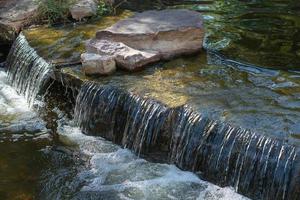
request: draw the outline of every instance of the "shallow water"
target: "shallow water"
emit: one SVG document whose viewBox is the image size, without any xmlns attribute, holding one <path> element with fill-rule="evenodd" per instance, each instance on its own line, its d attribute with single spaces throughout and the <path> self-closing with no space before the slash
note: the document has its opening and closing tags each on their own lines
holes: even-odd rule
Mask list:
<svg viewBox="0 0 300 200">
<path fill-rule="evenodd" d="M 95 19 L 87 24 L 69 24 L 65 26 L 50 27 L 45 25 L 23 31 L 23 33 L 31 46 L 37 51 L 37 53 L 51 63 L 60 65 L 80 62 L 80 55 L 84 52 L 85 48 L 84 43 L 89 39 L 95 36 L 96 31 L 99 30 L 104 29 L 112 25 L 118 21 L 132 15 L 132 12 L 128 11 L 123 11 L 120 15 L 116 16 L 111 16 L 99 19 Z"/>
<path fill-rule="evenodd" d="M 300 70 L 300 24 L 299 1 L 292 0 L 280 1 L 276 0 L 256 1 L 247 1 L 231 0 L 227 1 L 217 0 L 213 4 L 205 5 L 194 5 L 193 9 L 204 12 L 204 17 L 207 30 L 207 36 L 205 44 L 205 48 L 215 50 L 225 55 L 231 59 L 238 61 L 245 62 L 268 68 L 283 69 L 291 69 Z"/>
<path fill-rule="evenodd" d="M 293 0 L 266 0 L 262 1 L 220 0 L 184 0 L 180 1 L 154 0 L 132 1 L 128 0 L 123 6 L 127 8 L 139 11 L 150 9 L 177 8 L 187 8 L 202 12 L 206 27 L 207 37 L 206 39 L 205 48 L 217 51 L 236 61 L 246 62 L 267 68 L 284 69 L 295 69 L 300 70 L 300 16 L 300 5 L 299 1 Z"/>
</svg>

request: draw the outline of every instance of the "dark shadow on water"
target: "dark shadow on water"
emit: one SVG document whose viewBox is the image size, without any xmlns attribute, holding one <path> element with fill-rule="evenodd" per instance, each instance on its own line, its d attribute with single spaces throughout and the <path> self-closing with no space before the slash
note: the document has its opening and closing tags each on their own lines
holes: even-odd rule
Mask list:
<svg viewBox="0 0 300 200">
<path fill-rule="evenodd" d="M 0 63 L 4 62 L 5 61 L 9 51 L 11 45 L 9 44 L 0 44 Z M 1 68 L 1 64 L 0 66 Z"/>
<path fill-rule="evenodd" d="M 42 170 L 46 167 L 41 150 L 51 143 L 48 139 L 42 139 L 32 140 L 32 138 L 25 138 L 27 137 L 20 138 L 15 135 L 1 134 L 0 138 L 1 142 L 0 147 L 0 199 L 8 199 L 12 200 L 21 199 L 34 199 L 36 194 L 36 190 L 40 177 Z"/>
</svg>

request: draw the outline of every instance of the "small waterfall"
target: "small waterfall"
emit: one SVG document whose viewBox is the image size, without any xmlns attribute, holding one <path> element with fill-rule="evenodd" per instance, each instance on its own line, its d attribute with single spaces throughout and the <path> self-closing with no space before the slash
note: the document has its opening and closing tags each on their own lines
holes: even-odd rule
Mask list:
<svg viewBox="0 0 300 200">
<path fill-rule="evenodd" d="M 95 83 L 87 82 L 83 84 L 77 99 L 75 110 L 75 120 L 85 133 L 90 133 L 102 136 L 103 137 L 132 150 L 139 154 L 150 150 L 158 144 L 163 139 L 166 121 L 168 117 L 168 110 L 166 106 L 160 104 L 153 100 L 148 99 L 144 99 L 138 96 L 110 86 L 101 86 Z"/>
<path fill-rule="evenodd" d="M 132 150 L 139 154 L 147 156 L 152 155 L 158 156 L 160 161 L 173 163 L 183 169 L 201 173 L 204 178 L 223 186 L 233 186 L 238 192 L 255 199 L 300 199 L 299 189 L 300 181 L 299 150 L 295 147 L 287 144 L 283 141 L 257 134 L 247 130 L 209 119 L 186 106 L 170 108 L 160 103 L 150 99 L 145 99 L 117 88 L 108 86 L 104 86 L 91 82 L 85 82 L 82 87 L 77 98 L 75 110 L 75 120 L 86 134 L 100 135 L 105 138 Z"/>
<path fill-rule="evenodd" d="M 16 89 L 18 93 L 24 95 L 28 102 L 31 107 L 35 99 L 50 77 L 51 66 L 42 58 L 38 55 L 34 49 L 29 45 L 24 35 L 20 34 L 15 41 L 9 53 L 6 64 L 8 76 L 8 80 L 11 85 Z"/>
<path fill-rule="evenodd" d="M 181 168 L 202 173 L 204 177 L 223 186 L 233 186 L 239 192 L 255 199 L 298 199 L 300 195 L 296 191 L 299 186 L 299 174 L 300 170 L 299 165 L 299 152 L 295 147 L 286 144 L 282 141 L 257 134 L 245 129 L 233 127 L 227 124 L 211 120 L 193 111 L 187 105 L 176 109 L 171 123 L 173 126 L 171 127 L 172 139 L 170 145 L 170 161 Z M 297 182 L 296 185 L 291 184 Z"/>
</svg>

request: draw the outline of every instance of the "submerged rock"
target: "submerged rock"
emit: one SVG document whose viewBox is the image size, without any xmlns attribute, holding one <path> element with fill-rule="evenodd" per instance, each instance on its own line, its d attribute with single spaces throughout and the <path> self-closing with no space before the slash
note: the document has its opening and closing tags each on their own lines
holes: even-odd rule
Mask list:
<svg viewBox="0 0 300 200">
<path fill-rule="evenodd" d="M 138 13 L 127 19 L 120 21 L 114 25 L 106 29 L 96 33 L 96 38 L 87 42 L 86 47 L 88 53 L 95 53 L 106 56 L 108 55 L 114 57 L 118 67 L 124 68 L 128 70 L 136 70 L 136 69 L 159 60 L 166 60 L 178 56 L 197 52 L 202 48 L 202 44 L 204 33 L 202 21 L 200 14 L 196 12 L 182 9 L 178 10 L 148 11 L 142 13 Z"/>
<path fill-rule="evenodd" d="M 80 20 L 86 17 L 90 17 L 91 16 L 96 15 L 97 11 L 97 3 L 94 1 L 96 0 L 77 0 L 77 1 L 74 5 L 69 8 L 71 9 L 69 9 L 73 19 L 78 20 Z"/>
</svg>

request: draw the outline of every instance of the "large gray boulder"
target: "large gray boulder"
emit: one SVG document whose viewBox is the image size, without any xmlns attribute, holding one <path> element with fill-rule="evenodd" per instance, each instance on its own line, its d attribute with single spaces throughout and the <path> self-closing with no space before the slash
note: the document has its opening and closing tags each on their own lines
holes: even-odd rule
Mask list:
<svg viewBox="0 0 300 200">
<path fill-rule="evenodd" d="M 182 55 L 197 53 L 202 47 L 204 32 L 201 15 L 197 12 L 183 9 L 178 10 L 147 11 L 142 13 L 138 13 L 128 19 L 122 20 L 110 27 L 104 30 L 98 31 L 95 38 L 87 42 L 86 47 L 87 53 L 92 53 L 106 56 L 110 56 L 114 58 L 118 67 L 124 68 L 128 70 L 136 70 L 148 64 L 161 60 L 165 60 Z"/>
</svg>

